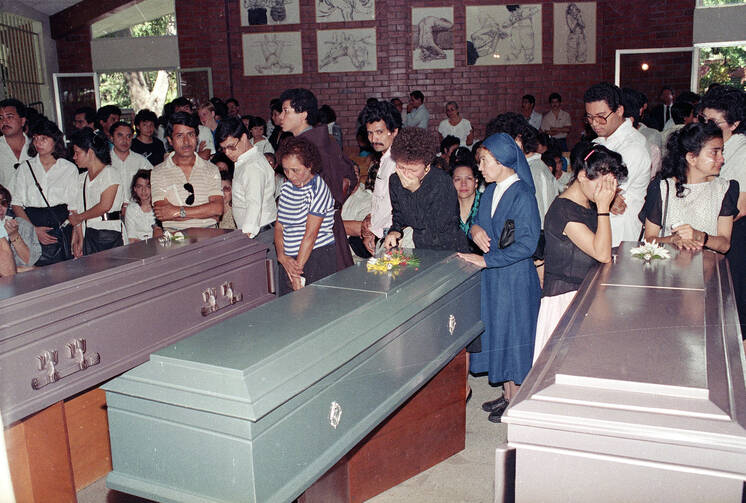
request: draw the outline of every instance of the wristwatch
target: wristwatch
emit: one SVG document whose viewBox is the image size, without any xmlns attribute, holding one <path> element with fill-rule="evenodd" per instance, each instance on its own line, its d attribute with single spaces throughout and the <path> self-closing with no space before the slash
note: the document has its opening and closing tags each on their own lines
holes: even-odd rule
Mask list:
<svg viewBox="0 0 746 503">
<path fill-rule="evenodd" d="M 184 206 L 181 206 L 179 209 L 179 217 L 181 218 L 185 218 L 187 217 L 186 210 Z"/>
</svg>

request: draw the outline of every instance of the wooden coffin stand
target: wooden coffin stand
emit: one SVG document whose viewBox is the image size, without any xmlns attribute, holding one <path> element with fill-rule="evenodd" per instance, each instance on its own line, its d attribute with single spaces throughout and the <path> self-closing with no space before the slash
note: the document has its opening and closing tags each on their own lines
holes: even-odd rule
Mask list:
<svg viewBox="0 0 746 503">
<path fill-rule="evenodd" d="M 0 280 L 0 403 L 13 485 L 17 501 L 61 502 L 77 500 L 74 493 L 109 472 L 111 467 L 104 391 L 94 388 L 109 379 L 147 360 L 150 353 L 221 321 L 275 298 L 270 291 L 266 246 L 246 238 L 242 233 L 190 228 L 185 241 L 159 243 L 156 239 L 140 242 Z"/>
<path fill-rule="evenodd" d="M 391 274 L 376 275 L 363 262 L 289 295 L 227 320 L 153 354 L 148 362 L 105 384 L 114 468 L 106 480 L 110 488 L 161 502 L 284 502 L 300 497 L 303 502 L 363 501 L 463 449 L 465 426 L 465 361 L 463 348 L 484 330 L 480 318 L 478 269 L 445 252 L 416 250 L 422 264 Z"/>
<path fill-rule="evenodd" d="M 525 381 L 520 392 L 503 417 L 508 426 L 508 444 L 497 448 L 496 501 L 619 502 L 743 502 L 746 476 L 746 388 L 744 380 L 744 356 L 727 260 L 712 251 L 694 253 L 670 249 L 672 259 L 647 263 L 630 255 L 634 243 L 623 243 L 615 261 L 590 273 Z"/>
</svg>

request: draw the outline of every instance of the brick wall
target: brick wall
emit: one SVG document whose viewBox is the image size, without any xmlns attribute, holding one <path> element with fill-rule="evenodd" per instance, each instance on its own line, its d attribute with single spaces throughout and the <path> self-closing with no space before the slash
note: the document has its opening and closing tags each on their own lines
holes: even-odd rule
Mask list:
<svg viewBox="0 0 746 503">
<path fill-rule="evenodd" d="M 242 112 L 268 117 L 268 101 L 289 87 L 307 87 L 317 95 L 320 104 L 328 103 L 335 109 L 348 145 L 354 144 L 354 127 L 357 115 L 367 97 L 388 98 L 397 96 L 406 101 L 409 91 L 419 88 L 425 95 L 433 130 L 445 116 L 443 104 L 452 99 L 460 103 L 462 115 L 471 121 L 480 137 L 488 120 L 503 111 L 518 111 L 522 94 L 531 93 L 537 97 L 537 111 L 546 112 L 548 94 L 555 91 L 562 95 L 564 107 L 571 115 L 579 132 L 583 113 L 582 95 L 588 85 L 603 80 L 613 81 L 615 49 L 691 46 L 694 0 L 598 0 L 597 5 L 597 65 L 553 65 L 553 2 L 542 1 L 543 35 L 543 64 L 487 67 L 467 66 L 465 50 L 465 7 L 463 2 L 443 0 L 437 6 L 454 6 L 456 68 L 444 70 L 412 70 L 410 26 L 412 7 L 436 6 L 425 0 L 376 0 L 376 21 L 315 24 L 315 0 L 300 0 L 301 25 L 240 27 L 239 0 L 228 0 L 226 17 L 226 2 L 210 0 L 178 0 L 176 10 L 182 68 L 212 67 L 214 95 L 226 98 L 232 95 L 240 101 Z M 377 27 L 378 70 L 374 72 L 317 73 L 316 29 L 360 28 Z M 304 75 L 243 77 L 241 34 L 299 30 L 302 34 Z M 672 60 L 656 62 L 653 72 L 631 74 L 633 82 L 623 82 L 646 92 L 654 103 L 661 85 L 670 84 L 679 89 L 688 89 L 689 67 Z M 58 42 L 61 71 L 90 71 L 90 52 L 80 33 Z M 500 0 L 470 0 L 469 5 L 508 3 Z M 577 138 L 577 132 L 570 136 L 571 141 Z M 665 16 L 665 26 L 658 21 Z M 66 40 L 73 36 L 81 40 Z"/>
<path fill-rule="evenodd" d="M 90 28 L 86 26 L 71 32 L 56 40 L 59 72 L 67 73 L 92 72 L 92 60 L 90 43 L 91 39 L 91 32 Z"/>
</svg>

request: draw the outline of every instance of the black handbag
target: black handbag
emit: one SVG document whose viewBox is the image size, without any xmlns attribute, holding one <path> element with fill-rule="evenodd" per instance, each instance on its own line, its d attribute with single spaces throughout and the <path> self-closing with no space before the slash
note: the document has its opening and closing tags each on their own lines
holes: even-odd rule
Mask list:
<svg viewBox="0 0 746 503">
<path fill-rule="evenodd" d="M 70 215 L 66 204 L 50 206 L 37 179 L 29 161 L 26 161 L 35 183 L 47 207 L 26 207 L 25 212 L 32 224 L 36 227 L 50 227 L 48 234 L 56 238 L 57 242 L 47 245 L 41 245 L 42 254 L 34 265 L 45 266 L 73 258 L 71 244 L 73 228 L 68 224 L 63 224 Z"/>
<path fill-rule="evenodd" d="M 123 245 L 123 240 L 121 231 L 117 231 L 109 229 L 98 229 L 92 228 L 86 224 L 86 228 L 83 243 L 83 254 L 88 255 Z M 84 211 L 87 211 L 86 190 L 88 178 L 86 175 L 83 186 L 83 199 Z M 106 214 L 110 220 L 120 220 L 119 212 L 112 212 Z"/>
<path fill-rule="evenodd" d="M 498 243 L 498 248 L 501 249 L 507 248 L 509 246 L 515 241 L 515 222 L 511 219 L 507 219 L 501 232 L 500 237 Z"/>
</svg>

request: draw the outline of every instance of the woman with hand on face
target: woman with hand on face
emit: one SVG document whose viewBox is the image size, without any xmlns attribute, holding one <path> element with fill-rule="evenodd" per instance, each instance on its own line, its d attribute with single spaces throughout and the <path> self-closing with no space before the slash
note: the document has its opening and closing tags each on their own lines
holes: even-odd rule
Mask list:
<svg viewBox="0 0 746 503">
<path fill-rule="evenodd" d="M 321 155 L 315 145 L 306 139 L 291 136 L 282 142 L 276 155 L 288 180 L 283 184 L 279 198 L 277 221 L 274 227 L 274 239 L 278 261 L 283 267 L 284 273 L 280 273 L 278 295 L 283 295 L 303 287 L 336 272 L 336 251 L 333 231 L 334 213 L 334 200 L 328 187 L 319 174 L 322 167 Z"/>
<path fill-rule="evenodd" d="M 73 252 L 75 256 L 88 255 L 101 251 L 123 245 L 121 210 L 123 202 L 123 195 L 120 189 L 121 175 L 110 166 L 111 156 L 108 141 L 102 135 L 98 135 L 89 128 L 85 128 L 74 133 L 71 138 L 74 152 L 74 159 L 78 167 L 88 170 L 80 175 L 79 206 L 80 213 L 71 213 L 69 219 L 71 224 L 75 226 L 73 237 Z"/>
<path fill-rule="evenodd" d="M 538 318 L 534 355 L 535 361 L 579 288 L 588 271 L 597 263 L 608 263 L 611 259 L 611 231 L 609 215 L 610 205 L 615 196 L 617 184 L 627 176 L 627 170 L 622 161 L 621 155 L 602 146 L 584 142 L 577 145 L 572 152 L 572 165 L 573 177 L 567 189 L 552 202 L 545 217 L 545 267 L 543 293 Z"/>
<path fill-rule="evenodd" d="M 483 268 L 481 287 L 481 315 L 486 330 L 481 336 L 481 351 L 470 354 L 470 372 L 475 373 L 487 372 L 490 383 L 503 383 L 504 394 L 499 399 L 483 403 L 482 408 L 490 414 L 488 420 L 498 422 L 531 367 L 537 318 L 541 294 L 538 277 L 532 257 L 538 243 L 541 226 L 531 172 L 523 152 L 511 137 L 504 133 L 497 133 L 486 139 L 477 151 L 479 169 L 488 185 L 482 196 L 475 224 L 471 227 L 471 238 L 484 254 L 458 254 L 461 258 Z"/>
<path fill-rule="evenodd" d="M 699 250 L 704 247 L 724 254 L 729 250 L 734 217 L 738 212 L 739 185 L 737 181 L 724 179 L 718 176 L 724 163 L 722 131 L 712 122 L 690 124 L 672 134 L 666 146 L 667 152 L 662 164 L 661 178 L 653 180 L 649 186 L 646 202 L 645 240 L 673 244 L 680 249 Z"/>
<path fill-rule="evenodd" d="M 405 227 L 412 227 L 415 248 L 438 249 L 460 251 L 468 251 L 468 246 L 465 235 L 459 227 L 459 208 L 458 197 L 451 177 L 443 170 L 431 168 L 431 163 L 438 151 L 438 144 L 436 136 L 425 129 L 413 127 L 400 129 L 391 146 L 391 156 L 396 164 L 396 176 L 390 177 L 389 188 L 392 210 L 392 224 L 384 240 L 384 247 L 389 250 L 398 246 Z"/>
<path fill-rule="evenodd" d="M 72 258 L 71 247 L 71 227 L 64 224 L 72 210 L 77 210 L 78 196 L 78 168 L 64 158 L 67 152 L 62 133 L 53 122 L 44 118 L 34 123 L 30 131 L 32 142 L 28 150 L 31 159 L 20 164 L 16 170 L 13 185 L 9 189 L 13 196 L 13 210 L 16 216 L 33 224 L 39 241 L 42 246 L 42 254 L 36 264 L 40 266 L 52 264 Z"/>
<path fill-rule="evenodd" d="M 31 223 L 24 219 L 13 218 L 8 212 L 12 200 L 10 192 L 0 184 L 0 237 L 6 237 L 12 253 L 15 264 L 18 268 L 18 272 L 32 268 L 41 255 L 41 246 L 33 226 Z"/>
</svg>

